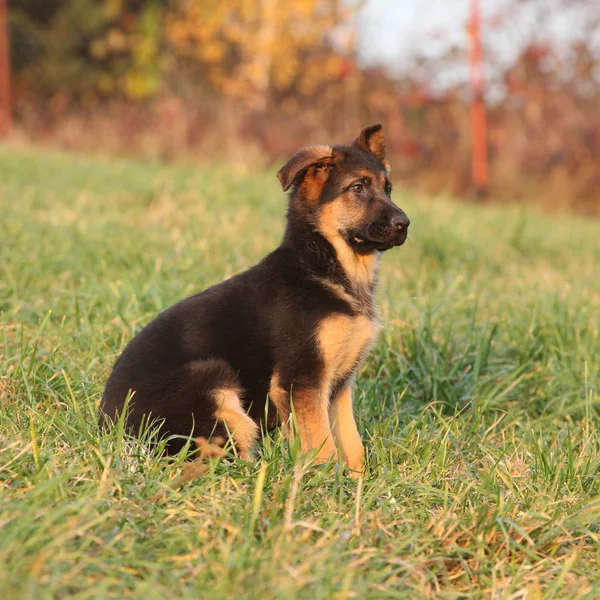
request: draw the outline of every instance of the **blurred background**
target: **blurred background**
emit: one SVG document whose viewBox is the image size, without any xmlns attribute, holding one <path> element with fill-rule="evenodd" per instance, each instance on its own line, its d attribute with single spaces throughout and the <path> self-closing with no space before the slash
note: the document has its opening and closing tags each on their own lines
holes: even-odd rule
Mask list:
<svg viewBox="0 0 600 600">
<path fill-rule="evenodd" d="M 428 193 L 448 193 L 459 197 L 535 203 L 547 209 L 568 209 L 587 214 L 600 214 L 600 0 L 265 0 L 0 0 L 0 135 L 89 152 L 136 154 L 161 159 L 223 160 L 252 166 L 270 165 L 308 142 L 349 142 L 365 124 L 384 123 L 395 180 Z"/>
</svg>

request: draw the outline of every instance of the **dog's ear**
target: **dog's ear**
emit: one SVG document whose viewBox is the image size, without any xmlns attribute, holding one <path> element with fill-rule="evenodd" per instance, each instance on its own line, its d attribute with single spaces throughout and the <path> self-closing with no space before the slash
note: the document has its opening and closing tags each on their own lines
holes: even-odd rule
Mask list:
<svg viewBox="0 0 600 600">
<path fill-rule="evenodd" d="M 329 164 L 333 158 L 333 151 L 331 147 L 327 145 L 319 145 L 315 144 L 302 148 L 294 154 L 284 166 L 278 171 L 277 176 L 285 192 L 289 189 L 300 174 L 304 173 L 309 167 L 322 163 Z"/>
<path fill-rule="evenodd" d="M 381 124 L 375 124 L 366 127 L 363 129 L 352 145 L 357 148 L 373 155 L 380 160 L 384 161 L 386 153 L 386 138 Z"/>
</svg>

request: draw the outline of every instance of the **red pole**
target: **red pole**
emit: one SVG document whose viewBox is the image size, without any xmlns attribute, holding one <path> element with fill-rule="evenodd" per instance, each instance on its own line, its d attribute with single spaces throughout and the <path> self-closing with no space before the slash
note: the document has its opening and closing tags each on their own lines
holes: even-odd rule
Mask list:
<svg viewBox="0 0 600 600">
<path fill-rule="evenodd" d="M 469 31 L 471 38 L 470 69 L 472 94 L 471 111 L 472 157 L 472 177 L 475 194 L 479 197 L 483 197 L 487 194 L 489 184 L 487 146 L 486 119 L 483 74 L 483 56 L 481 40 L 481 34 L 479 0 L 471 0 L 471 10 Z"/>
<path fill-rule="evenodd" d="M 0 0 L 0 138 L 8 135 L 12 127 L 11 95 L 10 82 L 10 71 L 9 48 L 7 6 L 7 0 Z"/>
</svg>

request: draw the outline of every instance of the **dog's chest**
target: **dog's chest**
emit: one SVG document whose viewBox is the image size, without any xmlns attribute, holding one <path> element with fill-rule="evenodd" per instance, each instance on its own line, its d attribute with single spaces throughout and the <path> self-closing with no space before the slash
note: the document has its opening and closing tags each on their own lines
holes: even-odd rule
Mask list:
<svg viewBox="0 0 600 600">
<path fill-rule="evenodd" d="M 326 378 L 331 382 L 348 376 L 355 370 L 366 355 L 374 340 L 380 327 L 377 321 L 362 315 L 353 317 L 337 314 L 326 318 L 319 325 L 317 336 L 319 348 L 324 364 Z"/>
</svg>

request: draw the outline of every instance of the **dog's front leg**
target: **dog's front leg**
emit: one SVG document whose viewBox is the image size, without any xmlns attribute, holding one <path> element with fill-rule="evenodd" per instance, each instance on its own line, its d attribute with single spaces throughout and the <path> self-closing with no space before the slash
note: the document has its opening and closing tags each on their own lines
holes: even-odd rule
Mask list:
<svg viewBox="0 0 600 600">
<path fill-rule="evenodd" d="M 296 391 L 293 395 L 294 408 L 302 449 L 305 453 L 318 448 L 315 460 L 318 463 L 323 463 L 336 458 L 336 449 L 331 430 L 328 408 L 328 395 L 320 390 L 301 390 L 300 392 Z"/>
<path fill-rule="evenodd" d="M 336 449 L 331 430 L 329 418 L 327 390 L 309 387 L 294 387 L 290 390 L 282 385 L 276 373 L 271 380 L 270 393 L 270 399 L 276 408 L 280 422 L 284 424 L 288 432 L 291 425 L 292 409 L 292 404 L 301 444 L 302 451 L 307 452 L 318 449 L 315 459 L 316 463 L 324 463 L 336 457 Z"/>
<path fill-rule="evenodd" d="M 329 417 L 335 442 L 339 445 L 342 452 L 344 461 L 348 467 L 354 471 L 354 475 L 357 476 L 362 472 L 363 452 L 364 452 L 362 441 L 357 428 L 353 413 L 352 398 L 352 390 L 351 385 L 346 385 L 332 400 L 329 409 Z"/>
</svg>

